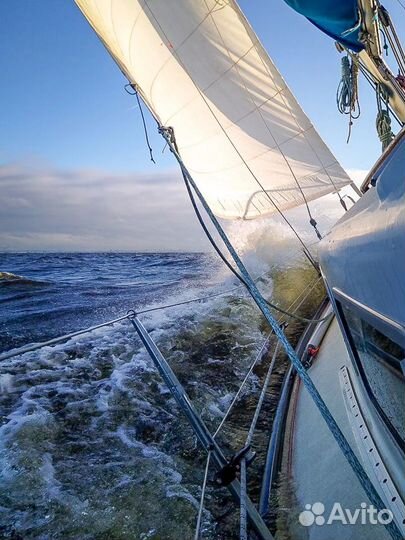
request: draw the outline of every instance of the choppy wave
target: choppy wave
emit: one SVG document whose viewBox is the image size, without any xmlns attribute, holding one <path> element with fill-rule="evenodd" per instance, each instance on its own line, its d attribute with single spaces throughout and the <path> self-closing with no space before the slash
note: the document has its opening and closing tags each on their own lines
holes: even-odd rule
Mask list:
<svg viewBox="0 0 405 540">
<path fill-rule="evenodd" d="M 48 284 L 44 281 L 39 281 L 35 280 L 9 272 L 0 271 L 0 286 L 13 285 L 13 284 L 24 285 L 33 285 L 33 286 L 37 285 L 39 286 Z"/>
<path fill-rule="evenodd" d="M 194 436 L 129 323 L 123 322 L 111 327 L 103 328 L 60 345 L 3 362 L 0 373 L 0 406 L 3 422 L 0 428 L 0 533 L 5 538 L 123 539 L 127 538 L 158 539 L 189 539 L 193 537 L 204 461 Z M 147 314 L 143 320 L 206 422 L 213 430 L 220 422 L 247 368 L 268 333 L 262 318 L 242 289 L 205 302 Z M 227 493 L 209 487 L 203 525 L 206 538 L 230 538 L 232 504 Z M 191 281 L 183 280 L 181 288 L 174 279 L 170 294 L 163 297 L 166 303 L 194 297 L 209 292 L 200 286 L 198 277 Z M 285 283 L 280 275 L 262 275 L 261 287 L 268 294 L 284 294 Z M 183 266 L 192 275 L 196 276 L 196 266 L 204 259 L 193 259 Z M 247 396 L 257 389 L 257 378 L 253 378 L 247 389 Z M 163 302 L 160 294 L 155 300 L 144 305 L 154 306 Z M 220 280 L 212 292 L 223 289 L 227 283 Z M 227 431 L 227 443 L 232 446 L 232 434 Z M 237 448 L 240 431 L 233 442 Z M 148 267 L 153 267 L 153 261 L 147 260 Z"/>
</svg>

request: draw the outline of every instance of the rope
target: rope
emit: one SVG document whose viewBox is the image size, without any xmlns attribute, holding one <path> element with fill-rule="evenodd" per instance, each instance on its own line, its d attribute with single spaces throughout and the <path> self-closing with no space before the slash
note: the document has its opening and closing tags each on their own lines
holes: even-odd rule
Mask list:
<svg viewBox="0 0 405 540">
<path fill-rule="evenodd" d="M 198 514 L 197 519 L 196 528 L 194 538 L 194 540 L 199 540 L 201 527 L 202 515 L 204 506 L 204 502 L 207 482 L 211 456 L 211 451 L 209 451 L 207 457 L 204 475 L 203 481 L 201 489 L 201 494 Z"/>
<path fill-rule="evenodd" d="M 311 319 L 294 314 L 280 308 L 276 306 L 270 302 L 266 300 L 265 300 L 268 306 L 285 315 L 291 318 L 293 318 L 301 322 L 310 323 L 318 323 L 323 322 L 333 317 L 333 314 L 330 314 L 320 319 Z"/>
<path fill-rule="evenodd" d="M 379 138 L 382 144 L 382 151 L 384 152 L 395 136 L 391 128 L 391 119 L 389 114 L 388 103 L 388 96 L 386 91 L 381 84 L 377 84 L 376 89 L 377 110 L 378 109 L 376 120 L 376 127 Z"/>
<path fill-rule="evenodd" d="M 378 510 L 384 509 L 385 505 L 348 442 L 331 413 L 290 343 L 281 327 L 270 311 L 269 307 L 254 282 L 235 249 L 192 178 L 188 172 L 180 156 L 171 143 L 169 143 L 183 172 L 187 177 L 192 187 L 232 257 L 242 276 L 247 285 L 248 290 L 257 305 L 283 346 L 289 358 L 318 409 L 341 450 L 370 500 Z M 394 540 L 401 540 L 401 535 L 396 523 L 392 522 L 385 525 Z"/>
<path fill-rule="evenodd" d="M 197 217 L 208 239 L 222 260 L 240 282 L 247 288 L 247 284 L 244 279 L 229 262 L 224 255 L 216 243 L 208 229 L 197 206 L 191 187 L 186 175 L 183 172 L 183 178 L 193 207 Z M 309 319 L 294 314 L 280 308 L 274 304 L 267 300 L 266 299 L 267 304 L 273 309 L 283 314 L 302 322 L 315 322 L 311 319 Z M 318 273 L 319 270 L 311 256 L 310 255 L 309 259 Z M 315 224 L 315 229 L 317 232 L 319 240 L 321 238 L 316 228 L 316 221 Z M 321 322 L 326 319 L 318 319 L 317 322 Z M 308 258 L 308 253 L 306 251 L 305 253 Z"/>
<path fill-rule="evenodd" d="M 263 353 L 273 333 L 274 332 L 270 332 L 261 347 L 244 378 L 218 427 L 213 435 L 213 439 L 218 435 L 235 404 L 238 400 L 246 383 L 258 361 L 262 358 Z M 246 503 L 247 493 L 246 470 L 246 462 L 244 458 L 241 462 L 240 482 L 241 486 L 240 511 L 240 538 L 247 540 L 247 516 Z M 210 459 L 210 451 L 207 458 L 199 509 L 194 540 L 199 540 L 203 507 Z M 304 289 L 291 304 L 288 309 L 291 309 L 292 307 L 304 293 L 306 293 L 294 310 L 297 311 L 321 278 L 317 278 Z M 279 345 L 278 341 L 276 348 L 276 352 Z"/>
<path fill-rule="evenodd" d="M 375 92 L 378 82 L 374 75 L 370 71 L 365 64 L 362 63 L 360 58 L 358 58 L 359 69 L 363 75 L 366 80 Z M 387 107 L 390 112 L 390 114 L 396 121 L 401 127 L 403 124 L 396 113 L 392 108 L 388 101 Z M 352 59 L 355 55 L 350 50 L 345 48 L 345 51 Z"/>
<path fill-rule="evenodd" d="M 222 260 L 244 287 L 248 287 L 248 286 L 244 278 L 235 269 L 229 262 L 220 249 L 213 238 L 206 225 L 199 210 L 193 194 L 188 177 L 184 170 L 182 168 L 183 177 L 192 205 L 198 220 L 207 236 L 208 239 L 215 250 Z M 299 316 L 282 309 L 266 299 L 267 304 L 273 309 L 299 321 L 308 323 L 311 322 L 321 322 L 326 319 L 314 320 Z M 305 253 L 318 273 L 320 271 L 308 250 L 303 253 Z M 178 152 L 176 146 L 175 140 L 171 139 L 170 142 L 174 147 L 177 154 Z M 316 228 L 316 221 L 315 223 L 315 229 L 318 235 L 318 239 L 322 239 Z M 162 134 L 166 134 L 166 128 L 161 129 Z"/>
<path fill-rule="evenodd" d="M 216 297 L 228 294 L 233 291 L 240 288 L 241 284 L 233 289 L 216 293 L 202 297 L 198 297 L 183 301 L 174 303 L 157 306 L 152 308 L 148 308 L 143 310 L 136 311 L 136 315 L 144 314 L 161 310 L 175 307 L 185 305 L 196 302 L 208 300 Z M 271 302 L 267 300 L 265 300 L 269 307 L 279 312 L 288 317 L 293 318 L 301 322 L 310 323 L 318 323 L 323 322 L 330 318 L 332 315 L 327 316 L 319 319 L 311 319 L 297 315 L 287 310 L 282 309 Z"/>
<path fill-rule="evenodd" d="M 196 202 L 186 174 L 182 167 L 182 175 L 192 205 L 198 220 L 211 244 L 224 263 L 241 282 L 245 287 L 246 284 L 241 276 L 229 262 L 223 254 L 210 233 L 199 210 Z M 319 273 L 319 269 L 309 250 L 287 218 L 286 218 L 281 210 L 277 208 L 279 212 L 292 230 L 302 245 L 305 254 L 317 272 Z M 171 127 L 167 127 L 159 126 L 159 131 L 165 138 L 168 144 L 172 146 L 177 154 L 179 153 L 173 130 Z M 318 239 L 322 239 L 319 233 L 317 231 Z M 314 221 L 315 225 L 315 229 L 317 232 L 315 219 Z"/>
<path fill-rule="evenodd" d="M 383 28 L 380 25 L 379 30 L 381 35 L 383 39 L 383 47 L 385 54 L 386 57 L 388 57 L 389 53 L 388 51 L 389 49 L 387 42 L 387 35 Z"/>
<path fill-rule="evenodd" d="M 341 78 L 337 90 L 336 99 L 338 111 L 342 114 L 349 115 L 349 125 L 347 142 L 349 142 L 351 134 L 351 129 L 353 124 L 353 120 L 359 118 L 360 114 L 360 109 L 358 97 L 358 74 L 359 68 L 357 56 L 352 56 L 352 60 L 348 55 L 341 58 Z"/>
<path fill-rule="evenodd" d="M 148 148 L 151 162 L 152 161 L 155 165 L 155 161 L 153 155 L 153 150 L 150 143 L 147 128 L 145 119 L 143 111 L 136 84 L 130 83 L 124 86 L 125 91 L 130 95 L 135 95 L 136 97 L 142 120 L 145 138 L 146 143 Z M 128 89 L 130 88 L 134 91 L 132 92 Z"/>
<path fill-rule="evenodd" d="M 264 351 L 268 344 L 273 332 L 270 332 L 260 348 L 256 356 L 237 391 L 233 399 L 213 436 L 214 440 L 222 428 L 235 404 L 238 400 L 246 383 L 258 361 L 262 358 Z M 247 539 L 247 512 L 246 505 L 247 491 L 246 468 L 246 459 L 241 460 L 240 482 L 241 486 L 240 509 L 240 537 L 242 540 Z M 211 452 L 209 452 L 207 458 L 198 514 L 196 529 L 194 540 L 199 540 L 200 536 L 201 522 L 204 503 L 205 493 L 209 467 Z M 304 296 L 294 310 L 297 311 L 321 278 L 319 277 L 312 282 L 308 284 L 306 288 L 298 294 L 297 298 L 291 303 L 288 309 L 290 310 L 303 294 Z M 278 341 L 276 351 L 280 343 Z"/>
</svg>

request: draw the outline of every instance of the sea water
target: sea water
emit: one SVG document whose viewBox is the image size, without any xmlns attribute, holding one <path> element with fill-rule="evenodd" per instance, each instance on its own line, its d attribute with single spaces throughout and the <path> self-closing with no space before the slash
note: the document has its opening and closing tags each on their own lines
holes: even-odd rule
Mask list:
<svg viewBox="0 0 405 540">
<path fill-rule="evenodd" d="M 193 537 L 205 459 L 192 432 L 128 321 L 124 321 L 59 344 L 3 361 L 0 370 L 0 537 L 18 539 L 189 539 Z M 21 253 L 0 255 L 0 349 L 4 351 L 30 343 L 43 341 L 118 317 L 131 309 L 138 310 L 232 290 L 221 296 L 143 315 L 142 320 L 173 368 L 207 425 L 213 430 L 219 424 L 247 369 L 268 334 L 268 329 L 256 307 L 212 255 L 175 253 L 164 254 L 148 253 L 59 254 Z M 225 489 L 219 490 L 210 483 L 203 520 L 203 538 L 231 538 L 238 513 Z M 226 451 L 236 450 L 245 435 L 241 419 L 249 408 L 244 407 L 226 430 L 223 442 Z M 260 287 L 271 298 L 274 276 L 270 271 L 260 276 Z M 254 396 L 258 388 L 258 377 L 256 373 L 249 382 L 245 395 Z"/>
</svg>

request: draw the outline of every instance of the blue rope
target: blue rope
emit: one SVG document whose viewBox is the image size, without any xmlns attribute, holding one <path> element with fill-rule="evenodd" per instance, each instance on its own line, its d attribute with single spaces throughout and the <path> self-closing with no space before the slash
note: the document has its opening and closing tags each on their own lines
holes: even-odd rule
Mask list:
<svg viewBox="0 0 405 540">
<path fill-rule="evenodd" d="M 260 292 L 216 217 L 211 210 L 204 197 L 193 180 L 166 131 L 162 129 L 161 131 L 178 162 L 183 173 L 192 187 L 218 233 L 227 248 L 242 276 L 252 297 L 283 346 L 290 360 L 325 421 L 340 448 L 360 482 L 371 503 L 380 511 L 387 508 L 369 478 L 328 408 L 302 364 L 279 324 L 272 314 L 266 301 Z M 403 540 L 402 534 L 393 520 L 385 526 L 394 540 Z"/>
</svg>

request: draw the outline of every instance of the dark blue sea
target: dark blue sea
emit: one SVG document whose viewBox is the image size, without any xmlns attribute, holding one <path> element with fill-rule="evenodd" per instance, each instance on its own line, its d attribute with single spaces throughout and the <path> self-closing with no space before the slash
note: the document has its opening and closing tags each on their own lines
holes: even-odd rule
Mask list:
<svg viewBox="0 0 405 540">
<path fill-rule="evenodd" d="M 209 255 L 176 253 L 162 254 L 130 254 L 126 253 L 68 254 L 21 253 L 17 254 L 0 254 L 0 300 L 2 308 L 0 316 L 0 349 L 5 350 L 34 341 L 42 341 L 114 318 L 128 311 L 161 302 L 180 294 L 187 295 L 187 291 L 201 290 L 220 281 L 214 277 L 221 268 L 217 261 Z"/>
<path fill-rule="evenodd" d="M 204 462 L 193 435 L 129 323 L 125 320 L 113 326 L 102 328 L 60 344 L 3 361 L 0 370 L 0 538 L 28 539 L 189 539 L 193 536 Z M 118 317 L 131 309 L 140 309 L 216 293 L 234 288 L 236 282 L 211 254 L 142 254 L 138 253 L 68 254 L 21 253 L 0 255 L 0 347 L 2 351 L 45 340 Z M 247 367 L 263 342 L 265 335 L 260 315 L 240 288 L 222 296 L 144 315 L 142 320 L 168 359 L 207 423 L 214 428 L 218 424 L 237 389 Z M 205 538 L 217 538 L 216 522 L 208 509 L 204 514 Z M 262 276 L 262 285 L 271 289 L 271 280 Z M 256 389 L 254 377 L 247 391 Z M 224 510 L 230 504 L 224 494 Z"/>
</svg>

